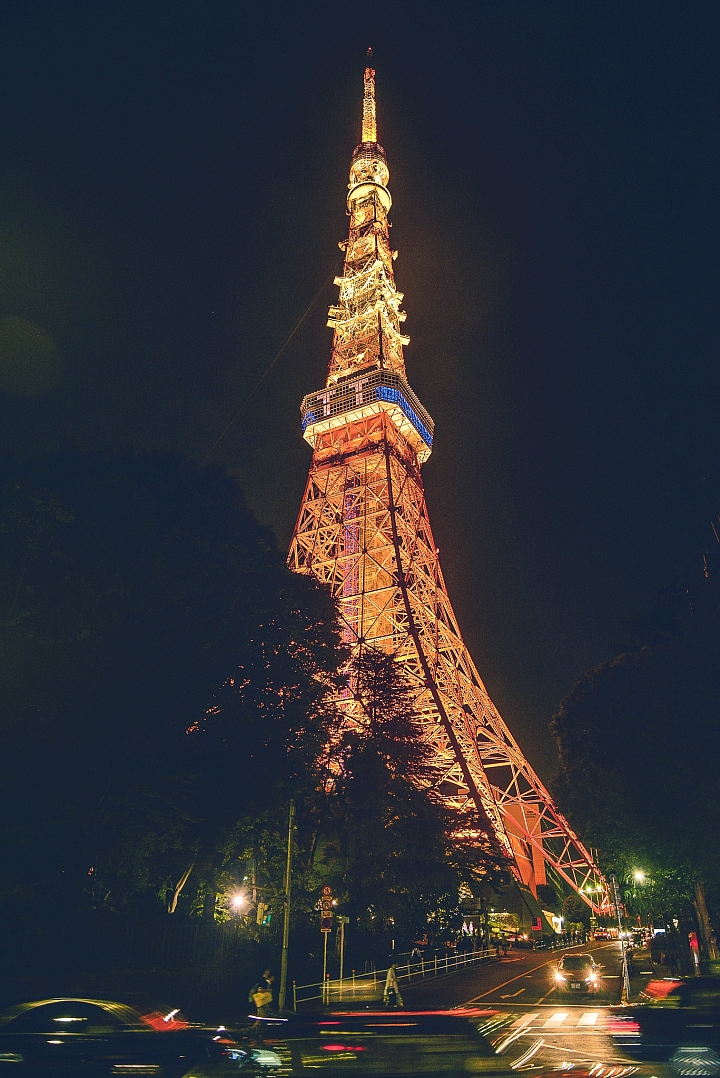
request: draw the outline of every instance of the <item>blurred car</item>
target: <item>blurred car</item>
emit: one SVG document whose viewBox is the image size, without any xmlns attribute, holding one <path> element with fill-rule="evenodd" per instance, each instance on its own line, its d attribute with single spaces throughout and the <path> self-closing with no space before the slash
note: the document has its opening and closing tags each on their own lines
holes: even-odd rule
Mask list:
<svg viewBox="0 0 720 1078">
<path fill-rule="evenodd" d="M 523 949 L 533 949 L 535 945 L 535 940 L 527 933 L 518 935 L 513 946 Z"/>
<path fill-rule="evenodd" d="M 152 1014 L 143 1017 L 132 1008 L 115 1002 L 70 998 L 60 998 L 21 1004 L 0 1013 L 0 1072 L 44 1078 L 108 1078 L 119 1075 L 156 1075 L 160 1078 L 200 1078 L 236 1074 L 241 1068 L 249 1074 L 268 1073 L 268 1068 L 280 1064 L 275 1053 L 261 1053 L 237 1043 L 221 1029 L 191 1028 L 173 1012 L 163 1017 Z"/>
<path fill-rule="evenodd" d="M 351 1074 L 380 1076 L 387 1078 L 403 1075 L 446 1076 L 481 1073 L 489 1078 L 508 1078 L 530 1061 L 543 1044 L 541 1037 L 520 1053 L 516 1043 L 521 1031 L 510 1028 L 515 1015 L 470 1008 L 460 1008 L 450 1011 L 337 1011 L 319 1015 L 293 1016 L 285 1023 L 269 1021 L 263 1035 L 265 1043 L 282 1058 L 282 1078 L 333 1078 Z M 538 1070 L 539 1078 L 561 1075 L 557 1070 Z"/>
<path fill-rule="evenodd" d="M 602 967 L 597 964 L 589 953 L 563 954 L 556 968 L 555 975 L 555 981 L 558 992 L 574 995 L 595 994 L 601 989 L 602 985 L 600 974 Z"/>
<path fill-rule="evenodd" d="M 720 976 L 706 976 L 687 979 L 667 979 L 649 982 L 644 991 L 645 1002 L 612 1010 L 607 1024 L 614 1044 L 633 1059 L 651 1062 L 669 1062 L 676 1073 L 720 1076 Z"/>
</svg>

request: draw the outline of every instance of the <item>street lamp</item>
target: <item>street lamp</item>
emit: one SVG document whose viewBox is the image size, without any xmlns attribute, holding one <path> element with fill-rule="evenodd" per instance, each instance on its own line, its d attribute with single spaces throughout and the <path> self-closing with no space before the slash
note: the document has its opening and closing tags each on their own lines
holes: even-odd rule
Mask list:
<svg viewBox="0 0 720 1078">
<path fill-rule="evenodd" d="M 241 894 L 235 894 L 231 899 L 231 904 L 234 909 L 236 913 L 240 914 L 243 910 L 246 904 L 246 899 L 245 895 Z"/>
<path fill-rule="evenodd" d="M 646 879 L 646 875 L 642 870 L 636 869 L 633 873 L 633 877 L 636 883 L 644 883 Z"/>
</svg>

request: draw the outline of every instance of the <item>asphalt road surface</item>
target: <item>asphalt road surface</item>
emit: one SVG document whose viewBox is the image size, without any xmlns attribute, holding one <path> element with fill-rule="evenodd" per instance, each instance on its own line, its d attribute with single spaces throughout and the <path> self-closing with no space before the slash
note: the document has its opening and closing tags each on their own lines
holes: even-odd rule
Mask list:
<svg viewBox="0 0 720 1078">
<path fill-rule="evenodd" d="M 601 942 L 567 949 L 567 953 L 592 953 L 596 962 L 602 965 L 602 991 L 579 999 L 558 993 L 554 980 L 554 970 L 563 952 L 510 951 L 506 957 L 490 964 L 482 964 L 456 974 L 403 988 L 405 1007 L 445 1008 L 465 1005 L 490 1006 L 503 1009 L 513 1016 L 511 1028 L 517 1039 L 507 1051 L 516 1057 L 542 1040 L 542 1045 L 532 1060 L 534 1064 L 558 1066 L 571 1063 L 601 1063 L 615 1065 L 627 1062 L 613 1047 L 605 1029 L 608 1007 L 619 1001 L 621 981 L 619 973 L 620 948 L 617 942 Z"/>
</svg>

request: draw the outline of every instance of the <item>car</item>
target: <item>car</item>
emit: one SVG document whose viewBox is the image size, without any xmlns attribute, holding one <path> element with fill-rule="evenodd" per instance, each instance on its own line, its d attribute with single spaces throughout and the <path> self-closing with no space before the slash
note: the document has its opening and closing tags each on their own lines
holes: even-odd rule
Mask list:
<svg viewBox="0 0 720 1078">
<path fill-rule="evenodd" d="M 555 982 L 558 992 L 574 995 L 595 994 L 603 988 L 600 973 L 602 967 L 597 964 L 589 953 L 563 954 L 555 970 Z"/>
<path fill-rule="evenodd" d="M 608 1030 L 616 1047 L 633 1059 L 651 1062 L 669 1062 L 676 1073 L 720 1076 L 720 976 L 701 976 L 686 979 L 672 978 L 648 982 L 643 993 L 643 1001 L 631 1006 L 613 1008 L 608 1019 Z"/>
<path fill-rule="evenodd" d="M 287 1021 L 269 1020 L 263 1032 L 264 1042 L 281 1057 L 283 1078 L 338 1078 L 355 1074 L 394 1078 L 401 1075 L 444 1076 L 481 1073 L 488 1078 L 512 1078 L 518 1067 L 527 1064 L 544 1044 L 540 1037 L 521 1053 L 517 1049 L 518 1032 L 510 1025 L 516 1016 L 492 1010 L 468 1007 L 444 1011 L 336 1011 L 311 1015 L 292 1015 Z M 565 1078 L 565 1073 L 549 1069 L 537 1072 L 537 1078 Z"/>
<path fill-rule="evenodd" d="M 177 1018 L 177 1010 L 164 1015 L 152 1013 L 144 1017 L 132 1008 L 116 1002 L 77 998 L 55 998 L 21 1004 L 0 1013 L 0 1071 L 33 1078 L 106 1078 L 124 1074 L 154 1074 L 163 1078 L 202 1078 L 235 1074 L 241 1069 L 249 1075 L 268 1074 L 268 1069 L 280 1065 L 277 1055 L 242 1046 L 221 1029 L 192 1028 Z"/>
</svg>

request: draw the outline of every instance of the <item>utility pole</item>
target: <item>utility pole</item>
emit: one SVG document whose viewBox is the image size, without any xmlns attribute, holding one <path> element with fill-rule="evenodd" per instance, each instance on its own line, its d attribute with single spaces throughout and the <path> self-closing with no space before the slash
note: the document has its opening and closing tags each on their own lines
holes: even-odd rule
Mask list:
<svg viewBox="0 0 720 1078">
<path fill-rule="evenodd" d="M 627 957 L 627 940 L 621 936 L 623 932 L 620 904 L 619 891 L 616 876 L 613 874 L 611 878 L 615 906 L 622 952 L 622 975 L 623 983 L 621 997 L 621 1003 L 627 1003 L 630 999 L 631 995 L 629 973 Z"/>
<path fill-rule="evenodd" d="M 339 914 L 337 919 L 340 925 L 340 963 L 339 968 L 340 990 L 340 1000 L 342 1000 L 343 987 L 344 969 L 345 939 L 345 926 L 349 923 L 350 917 Z"/>
<path fill-rule="evenodd" d="M 292 856 L 292 848 L 295 817 L 295 804 L 291 799 L 289 809 L 286 865 L 284 893 L 284 911 L 280 985 L 279 992 L 279 1009 L 280 1013 L 284 1012 L 286 997 L 289 936 L 290 920 Z"/>
</svg>

